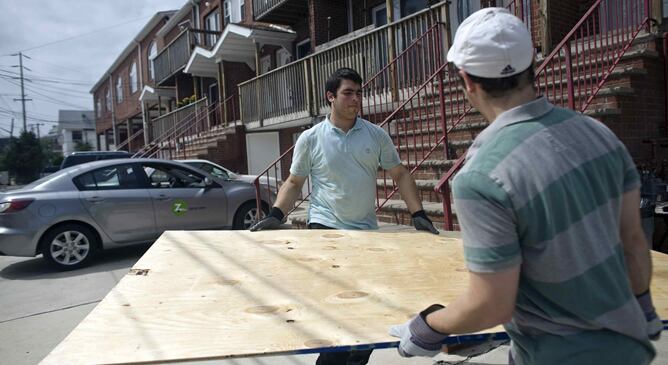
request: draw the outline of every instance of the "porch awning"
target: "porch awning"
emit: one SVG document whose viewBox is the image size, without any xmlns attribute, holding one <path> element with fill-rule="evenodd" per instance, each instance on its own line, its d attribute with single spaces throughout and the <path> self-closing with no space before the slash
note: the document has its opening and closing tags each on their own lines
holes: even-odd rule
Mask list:
<svg viewBox="0 0 668 365">
<path fill-rule="evenodd" d="M 176 95 L 175 90 L 171 89 L 167 89 L 159 88 L 156 89 L 150 86 L 144 86 L 140 95 L 139 100 L 143 102 L 148 101 L 153 101 L 157 102 L 159 97 L 170 98 L 174 98 Z"/>
<path fill-rule="evenodd" d="M 273 45 L 280 46 L 288 50 L 292 49 L 292 43 L 297 35 L 294 31 L 284 28 L 276 26 L 255 26 L 251 27 L 234 24 L 228 25 L 218 41 L 211 51 L 198 47 L 193 52 L 183 72 L 196 76 L 217 77 L 217 63 L 222 61 L 239 62 L 245 62 L 253 69 L 255 69 L 255 43 L 261 45 Z"/>
</svg>

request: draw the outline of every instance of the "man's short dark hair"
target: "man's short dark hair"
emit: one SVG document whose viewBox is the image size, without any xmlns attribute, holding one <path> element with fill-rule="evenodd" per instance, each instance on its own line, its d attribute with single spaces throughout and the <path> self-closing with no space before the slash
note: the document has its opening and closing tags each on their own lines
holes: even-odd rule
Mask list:
<svg viewBox="0 0 668 365">
<path fill-rule="evenodd" d="M 349 80 L 361 85 L 362 83 L 362 79 L 360 75 L 354 70 L 350 68 L 338 68 L 327 80 L 325 86 L 326 92 L 331 92 L 335 97 L 337 91 L 341 84 L 342 79 Z"/>
<path fill-rule="evenodd" d="M 522 72 L 508 77 L 500 78 L 488 78 L 480 77 L 468 74 L 469 78 L 474 82 L 481 85 L 481 88 L 489 95 L 493 98 L 499 98 L 507 95 L 507 92 L 516 88 L 522 83 L 522 87 L 528 83 L 533 85 L 535 81 L 535 72 L 533 64 L 531 66 Z"/>
</svg>

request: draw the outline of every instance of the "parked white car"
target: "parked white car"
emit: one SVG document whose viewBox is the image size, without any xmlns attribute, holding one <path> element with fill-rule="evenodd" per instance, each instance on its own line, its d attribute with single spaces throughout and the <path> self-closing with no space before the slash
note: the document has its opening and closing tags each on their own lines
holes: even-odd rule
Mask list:
<svg viewBox="0 0 668 365">
<path fill-rule="evenodd" d="M 209 173 L 214 176 L 227 180 L 244 181 L 253 184 L 258 175 L 244 175 L 235 173 L 224 167 L 208 160 L 200 159 L 187 159 L 178 161 L 197 168 Z M 276 194 L 278 185 L 276 179 L 272 177 L 269 177 L 269 184 L 273 193 Z M 263 186 L 267 184 L 267 178 L 263 177 L 260 182 Z"/>
</svg>

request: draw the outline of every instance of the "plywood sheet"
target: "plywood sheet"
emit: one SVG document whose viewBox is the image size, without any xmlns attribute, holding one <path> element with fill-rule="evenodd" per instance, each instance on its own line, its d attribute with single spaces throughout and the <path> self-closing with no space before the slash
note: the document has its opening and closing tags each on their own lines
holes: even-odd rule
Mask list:
<svg viewBox="0 0 668 365">
<path fill-rule="evenodd" d="M 109 294 L 42 363 L 49 364 L 131 363 L 224 358 L 298 352 L 316 348 L 395 342 L 386 332 L 390 325 L 404 322 L 418 311 L 433 303 L 447 304 L 464 290 L 467 284 L 467 272 L 464 265 L 461 242 L 453 236 L 435 236 L 425 233 L 391 233 L 348 231 L 288 230 L 252 233 L 245 231 L 212 231 L 166 232 Z M 655 256 L 654 297 L 664 318 L 668 317 L 668 259 Z M 485 332 L 499 332 L 500 327 Z"/>
</svg>

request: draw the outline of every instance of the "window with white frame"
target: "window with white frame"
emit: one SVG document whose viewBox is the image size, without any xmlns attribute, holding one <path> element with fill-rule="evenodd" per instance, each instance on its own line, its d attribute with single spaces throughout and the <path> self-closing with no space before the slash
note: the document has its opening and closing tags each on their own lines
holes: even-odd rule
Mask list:
<svg viewBox="0 0 668 365">
<path fill-rule="evenodd" d="M 243 22 L 245 18 L 245 0 L 240 0 L 240 22 Z"/>
<path fill-rule="evenodd" d="M 116 100 L 117 104 L 121 103 L 123 100 L 123 88 L 122 81 L 121 77 L 117 77 L 116 82 Z"/>
<path fill-rule="evenodd" d="M 223 4 L 223 27 L 231 23 L 231 0 L 225 0 Z"/>
<path fill-rule="evenodd" d="M 107 112 L 111 111 L 111 95 L 110 88 L 108 88 L 106 89 L 105 98 L 105 111 Z"/>
<path fill-rule="evenodd" d="M 157 45 L 155 41 L 152 41 L 148 49 L 149 49 L 147 57 L 147 61 L 149 78 L 150 80 L 154 80 L 155 76 L 155 73 L 153 61 L 155 57 L 157 54 Z"/>
<path fill-rule="evenodd" d="M 138 89 L 138 81 L 137 70 L 137 66 L 136 62 L 133 62 L 132 66 L 131 66 L 129 74 L 130 92 L 131 94 L 136 92 Z"/>
<path fill-rule="evenodd" d="M 220 26 L 219 19 L 220 13 L 218 8 L 210 13 L 205 17 L 205 29 L 209 31 L 220 31 Z M 217 41 L 217 35 L 213 34 L 206 34 L 206 45 L 213 46 Z"/>
<path fill-rule="evenodd" d="M 95 108 L 96 116 L 99 117 L 101 116 L 101 106 L 102 106 L 101 102 L 99 98 L 97 98 Z"/>
</svg>

